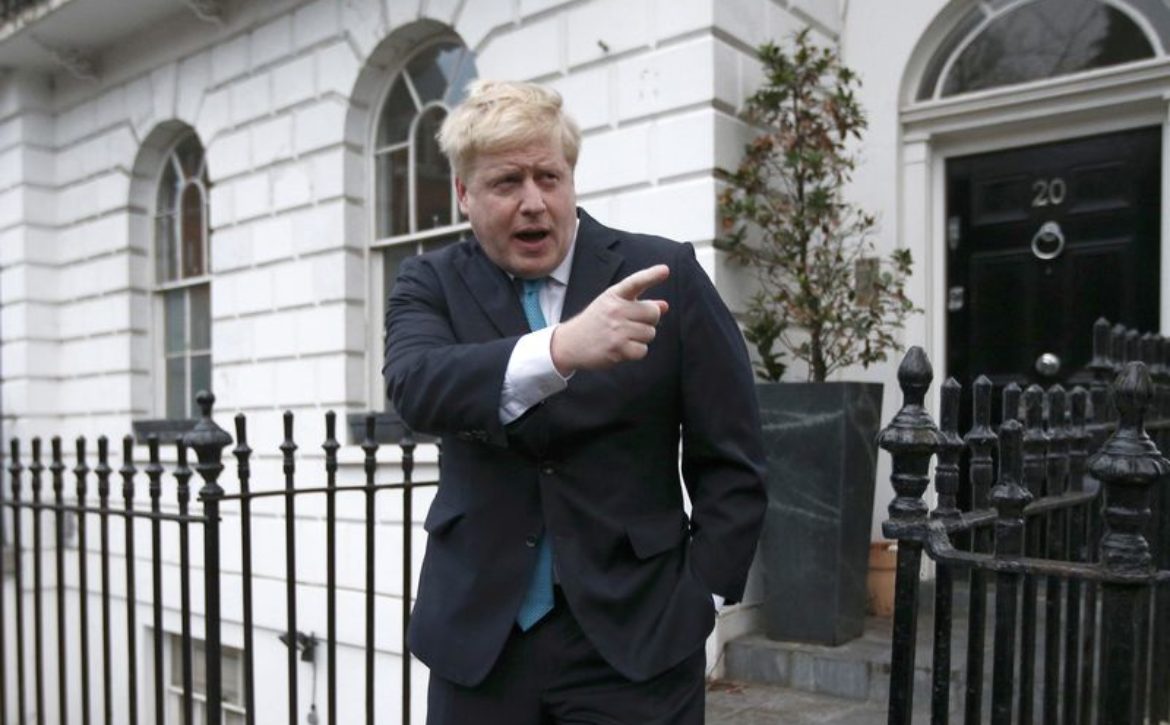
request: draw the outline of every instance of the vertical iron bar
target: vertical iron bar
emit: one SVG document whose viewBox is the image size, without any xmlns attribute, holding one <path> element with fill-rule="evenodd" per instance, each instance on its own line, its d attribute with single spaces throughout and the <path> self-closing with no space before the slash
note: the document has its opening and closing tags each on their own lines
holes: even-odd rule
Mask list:
<svg viewBox="0 0 1170 725">
<path fill-rule="evenodd" d="M 17 723 L 23 723 L 27 714 L 25 667 L 23 584 L 21 493 L 21 479 L 24 468 L 20 462 L 20 451 L 19 438 L 11 439 L 9 470 L 11 477 L 12 544 L 14 583 L 15 628 L 17 691 Z"/>
<path fill-rule="evenodd" d="M 1048 576 L 1046 580 L 1045 610 L 1044 723 L 1054 725 L 1059 723 L 1061 647 L 1062 640 L 1063 582 L 1055 576 Z M 1059 495 L 1066 492 L 1069 466 L 1069 443 L 1068 400 L 1065 390 L 1059 385 L 1054 385 L 1047 391 L 1049 436 L 1045 496 Z M 1047 527 L 1046 557 L 1060 561 L 1066 561 L 1065 540 L 1065 513 L 1061 509 L 1052 513 Z"/>
<path fill-rule="evenodd" d="M 58 722 L 62 725 L 68 725 L 68 684 L 66 668 L 66 595 L 65 542 L 64 479 L 65 465 L 63 461 L 61 437 L 55 435 L 51 440 L 51 462 L 49 469 L 51 474 L 54 497 L 55 557 L 56 593 L 57 674 L 58 684 Z"/>
<path fill-rule="evenodd" d="M 245 711 L 246 725 L 255 725 L 254 643 L 251 522 L 250 471 L 250 456 L 253 450 L 247 445 L 246 417 L 241 412 L 234 418 L 237 444 L 232 453 L 237 458 L 237 467 L 240 490 L 243 593 L 244 680 Z M 330 719 L 330 725 L 335 721 Z"/>
<path fill-rule="evenodd" d="M 1143 416 L 1152 399 L 1152 385 L 1145 365 L 1139 361 L 1127 364 L 1114 384 L 1113 397 L 1119 416 L 1118 428 L 1090 463 L 1090 471 L 1104 486 L 1104 535 L 1101 540 L 1101 564 L 1104 570 L 1115 575 L 1140 575 L 1153 573 L 1153 561 L 1144 532 L 1150 513 L 1151 487 L 1170 471 L 1170 463 L 1160 455 L 1143 429 Z M 1150 586 L 1141 582 L 1110 581 L 1102 584 L 1101 650 L 1102 654 L 1098 722 L 1104 725 L 1141 722 L 1145 717 L 1141 681 L 1147 674 L 1141 657 L 1148 624 Z"/>
<path fill-rule="evenodd" d="M 165 723 L 165 701 L 163 629 L 162 614 L 163 609 L 161 553 L 161 480 L 164 470 L 160 462 L 159 440 L 156 434 L 150 434 L 147 439 L 148 444 L 149 460 L 145 470 L 149 483 L 149 492 L 151 516 L 151 550 L 153 653 L 155 724 Z"/>
<path fill-rule="evenodd" d="M 80 618 L 79 623 L 80 643 L 81 690 L 82 696 L 80 705 L 83 725 L 90 725 L 90 704 L 91 700 L 89 668 L 88 588 L 87 539 L 86 514 L 84 510 L 89 469 L 86 463 L 86 441 L 84 437 L 79 437 L 76 442 L 77 462 L 74 469 L 77 483 L 77 504 L 78 566 L 79 582 L 78 587 Z"/>
<path fill-rule="evenodd" d="M 1031 724 L 1035 700 L 1038 591 L 1039 583 L 1037 574 L 1024 575 L 1021 614 L 1021 633 L 1019 687 L 1019 722 Z M 1030 385 L 1024 392 L 1022 398 L 1025 422 L 1022 444 L 1023 456 L 1023 473 L 1025 484 L 1033 500 L 1044 496 L 1046 468 L 1045 461 L 1048 437 L 1043 428 L 1043 390 L 1037 385 Z M 1027 556 L 1043 556 L 1044 533 L 1046 528 L 1042 519 L 1037 517 L 1030 522 L 1025 521 L 1024 532 Z"/>
<path fill-rule="evenodd" d="M 412 552 L 413 486 L 414 452 L 416 445 L 408 429 L 400 444 L 402 452 L 403 490 L 403 575 L 402 608 L 402 723 L 409 723 L 411 712 L 411 667 L 412 657 L 407 643 L 406 634 L 409 626 L 412 595 L 412 580 L 413 556 Z"/>
<path fill-rule="evenodd" d="M 924 524 L 928 509 L 922 497 L 929 482 L 928 469 L 931 458 L 942 441 L 939 432 L 922 404 L 933 376 L 931 365 L 921 347 L 910 348 L 899 367 L 898 379 L 903 395 L 904 404 L 892 421 L 878 436 L 878 444 L 892 456 L 891 481 L 897 495 L 889 506 L 890 519 L 882 524 L 885 538 L 899 539 L 895 585 L 895 604 L 888 713 L 889 725 L 909 725 L 912 716 L 915 655 L 918 611 L 917 604 L 922 545 L 918 540 L 900 538 L 900 534 Z"/>
<path fill-rule="evenodd" d="M 293 432 L 293 415 L 291 411 L 286 411 L 283 416 L 284 439 L 280 447 L 283 455 L 283 470 L 285 478 L 286 593 L 286 603 L 288 642 L 287 661 L 288 693 L 288 725 L 296 725 L 298 711 L 297 648 L 296 571 L 295 492 L 295 463 L 294 454 L 297 448 L 292 438 Z"/>
<path fill-rule="evenodd" d="M 1071 577 L 1067 583 L 1067 626 L 1065 640 L 1064 667 L 1065 667 L 1063 704 L 1065 725 L 1076 725 L 1080 713 L 1078 696 L 1080 679 L 1081 641 L 1084 613 L 1081 581 Z M 1068 491 L 1080 494 L 1084 489 L 1084 475 L 1088 438 L 1085 426 L 1088 399 L 1086 389 L 1077 386 L 1070 395 L 1071 409 Z M 1076 562 L 1088 562 L 1085 513 L 1083 506 L 1074 506 L 1069 511 L 1066 545 L 1070 560 Z"/>
<path fill-rule="evenodd" d="M 173 474 L 177 482 L 178 513 L 182 517 L 178 523 L 180 546 L 181 648 L 183 695 L 182 696 L 183 725 L 194 725 L 193 712 L 193 646 L 191 628 L 190 587 L 190 556 L 188 515 L 190 495 L 189 481 L 193 473 L 188 465 L 187 454 L 187 446 L 181 437 L 176 443 L 177 457 L 177 464 Z"/>
<path fill-rule="evenodd" d="M 992 383 L 987 377 L 980 375 L 973 385 L 973 424 L 965 439 L 971 450 L 969 473 L 972 491 L 971 498 L 974 510 L 982 510 L 988 506 L 988 498 L 994 475 L 992 454 L 997 448 L 998 439 L 990 427 Z M 965 723 L 980 723 L 982 710 L 987 591 L 988 574 L 976 566 L 970 572 L 966 680 Z M 992 531 L 986 526 L 975 530 L 973 537 L 974 551 L 978 553 L 992 552 Z"/>
<path fill-rule="evenodd" d="M 1102 317 L 1094 324 L 1093 357 L 1087 367 L 1093 376 L 1090 388 L 1091 417 L 1094 424 L 1089 449 L 1096 451 L 1104 444 L 1106 435 L 1105 425 L 1112 421 L 1115 412 L 1109 382 L 1120 369 L 1120 361 L 1124 354 L 1124 326 L 1118 325 L 1112 326 Z M 1097 656 L 1098 602 L 1098 584 L 1092 580 L 1083 584 L 1083 635 L 1079 659 L 1080 673 L 1079 721 L 1084 725 L 1090 724 L 1094 712 Z M 1094 502 L 1085 509 L 1085 556 L 1087 562 L 1097 562 L 1103 500 L 1103 492 L 1095 479 L 1089 479 L 1090 489 L 1095 495 Z"/>
<path fill-rule="evenodd" d="M 217 480 L 223 470 L 222 450 L 231 443 L 231 437 L 212 421 L 212 413 L 215 397 L 210 391 L 200 390 L 195 397 L 201 411 L 201 417 L 192 430 L 184 435 L 184 441 L 197 455 L 195 469 L 204 482 L 198 494 L 203 504 L 205 630 L 204 634 L 205 672 L 205 725 L 221 725 L 223 720 L 220 574 L 221 564 L 220 560 L 219 507 L 224 493 Z"/>
<path fill-rule="evenodd" d="M 103 435 L 97 439 L 98 460 L 95 470 L 99 500 L 99 536 L 102 638 L 102 669 L 103 717 L 105 725 L 113 725 L 112 694 L 112 680 L 110 588 L 109 533 L 109 478 L 112 470 L 108 463 L 108 438 Z"/>
<path fill-rule="evenodd" d="M 375 670 L 374 647 L 375 625 L 375 494 L 374 482 L 377 464 L 376 457 L 378 446 L 374 436 L 375 428 L 375 418 L 372 414 L 365 417 L 365 436 L 361 444 L 364 454 L 365 492 L 365 552 L 366 566 L 365 597 L 365 685 L 366 725 L 374 725 L 375 719 L 374 681 Z"/>
<path fill-rule="evenodd" d="M 331 410 L 326 413 L 326 439 L 322 445 L 325 452 L 325 464 L 327 479 L 326 517 L 327 535 L 327 649 L 328 656 L 327 687 L 327 719 L 329 723 L 337 722 L 337 709 L 336 691 L 337 687 L 336 622 L 337 613 L 336 599 L 336 474 L 338 466 L 337 453 L 340 445 L 336 438 L 336 413 Z"/>
<path fill-rule="evenodd" d="M 959 459 L 965 444 L 958 433 L 959 401 L 962 386 L 953 378 L 948 378 L 941 387 L 940 440 L 935 476 L 935 485 L 938 503 L 930 518 L 942 520 L 958 520 L 957 496 L 959 484 Z M 949 565 L 939 563 L 936 573 L 934 624 L 934 644 L 932 666 L 931 722 L 937 725 L 947 725 L 950 707 L 953 570 Z"/>
<path fill-rule="evenodd" d="M 1010 419 L 1002 424 L 999 434 L 1000 443 L 999 480 L 991 492 L 991 500 L 998 513 L 995 525 L 995 557 L 1000 558 L 1017 558 L 1024 551 L 1024 508 L 1031 499 L 1031 494 L 1021 486 L 1022 474 L 1022 428 L 1018 421 Z M 1015 650 L 1018 597 L 1021 575 L 999 571 L 996 576 L 996 617 L 994 637 L 992 700 L 992 724 L 997 725 L 1008 725 L 1012 722 Z M 1022 690 L 1021 700 L 1032 694 Z"/>
<path fill-rule="evenodd" d="M 119 470 L 123 483 L 122 490 L 125 514 L 124 525 L 124 538 L 126 577 L 126 598 L 128 689 L 127 693 L 129 721 L 130 725 L 137 725 L 138 719 L 137 684 L 138 673 L 137 626 L 136 610 L 137 606 L 136 577 L 136 567 L 134 499 L 134 477 L 137 471 L 133 463 L 133 437 L 127 434 L 123 439 L 122 458 L 123 464 Z"/>
<path fill-rule="evenodd" d="M 44 469 L 41 456 L 42 444 L 40 437 L 34 437 L 31 442 L 32 450 L 30 467 L 33 522 L 34 608 L 34 638 L 35 696 L 36 718 L 37 725 L 42 725 L 46 722 L 44 690 L 43 611 L 42 590 L 43 586 L 42 557 L 42 476 Z"/>
</svg>

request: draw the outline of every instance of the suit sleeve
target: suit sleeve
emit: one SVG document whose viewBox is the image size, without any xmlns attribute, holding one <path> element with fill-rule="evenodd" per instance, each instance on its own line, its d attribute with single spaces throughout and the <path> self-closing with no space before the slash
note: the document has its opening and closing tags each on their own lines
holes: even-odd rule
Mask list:
<svg viewBox="0 0 1170 725">
<path fill-rule="evenodd" d="M 697 260 L 691 244 L 682 244 L 676 263 L 681 324 L 682 473 L 692 504 L 692 566 L 710 590 L 732 603 L 740 601 L 758 540 L 766 504 L 763 483 L 766 466 L 754 380 L 743 337 L 735 321 Z"/>
<path fill-rule="evenodd" d="M 467 344 L 458 340 L 451 317 L 451 310 L 438 275 L 428 262 L 416 257 L 404 261 L 388 302 L 383 371 L 387 394 L 405 423 L 414 430 L 438 435 L 453 434 L 502 446 L 507 445 L 507 437 L 499 416 L 500 393 L 508 361 L 519 337 L 509 337 Z"/>
</svg>

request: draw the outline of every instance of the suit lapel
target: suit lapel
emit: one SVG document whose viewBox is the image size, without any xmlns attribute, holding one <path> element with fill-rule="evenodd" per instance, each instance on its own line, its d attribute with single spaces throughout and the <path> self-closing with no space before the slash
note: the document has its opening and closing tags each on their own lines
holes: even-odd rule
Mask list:
<svg viewBox="0 0 1170 725">
<path fill-rule="evenodd" d="M 501 336 L 506 337 L 527 334 L 529 328 L 517 295 L 507 274 L 490 261 L 476 242 L 469 246 L 468 253 L 458 260 L 457 269 L 472 296 L 484 311 Z"/>
<path fill-rule="evenodd" d="M 561 318 L 565 320 L 580 312 L 602 292 L 612 284 L 615 276 L 624 258 L 611 248 L 618 242 L 613 232 L 596 221 L 583 210 L 579 210 L 580 221 L 574 253 L 573 263 Z"/>
</svg>

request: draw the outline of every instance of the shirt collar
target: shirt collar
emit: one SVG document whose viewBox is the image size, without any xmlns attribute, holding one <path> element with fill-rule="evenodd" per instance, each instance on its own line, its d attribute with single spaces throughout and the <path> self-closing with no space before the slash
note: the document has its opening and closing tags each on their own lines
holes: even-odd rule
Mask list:
<svg viewBox="0 0 1170 725">
<path fill-rule="evenodd" d="M 550 272 L 549 277 L 553 280 L 562 285 L 567 286 L 569 281 L 571 272 L 576 240 L 580 223 L 578 218 L 575 224 L 572 238 L 569 247 L 565 256 L 559 265 Z"/>
</svg>

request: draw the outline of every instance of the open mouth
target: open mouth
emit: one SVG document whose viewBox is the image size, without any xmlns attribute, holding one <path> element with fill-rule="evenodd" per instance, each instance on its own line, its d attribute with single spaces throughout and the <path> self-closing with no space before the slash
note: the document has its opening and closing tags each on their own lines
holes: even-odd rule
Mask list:
<svg viewBox="0 0 1170 725">
<path fill-rule="evenodd" d="M 536 243 L 541 241 L 549 236 L 549 231 L 545 229 L 529 229 L 519 231 L 514 234 L 517 239 L 526 243 Z"/>
</svg>

